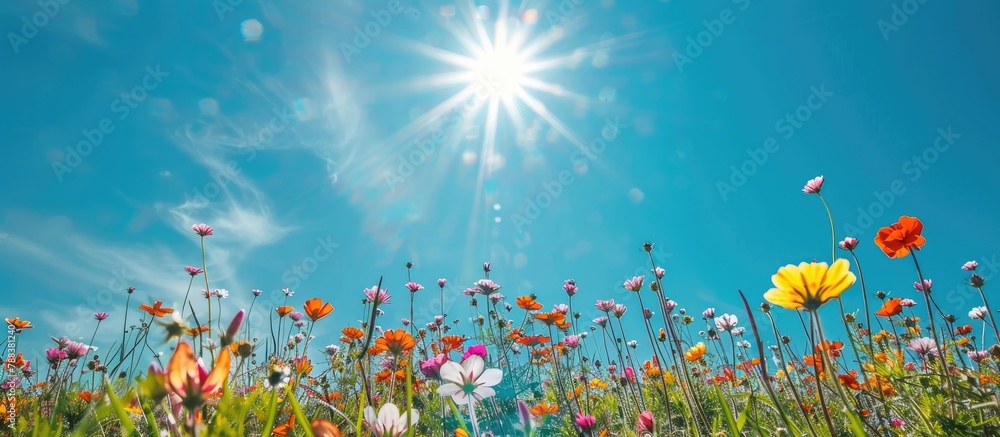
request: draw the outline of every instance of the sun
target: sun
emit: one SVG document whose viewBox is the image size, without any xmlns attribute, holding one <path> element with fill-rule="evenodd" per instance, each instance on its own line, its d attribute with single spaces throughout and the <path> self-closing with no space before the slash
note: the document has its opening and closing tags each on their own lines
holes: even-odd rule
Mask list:
<svg viewBox="0 0 1000 437">
<path fill-rule="evenodd" d="M 525 82 L 526 77 L 525 72 L 526 59 L 513 48 L 496 48 L 489 51 L 485 51 L 476 57 L 472 70 L 475 74 L 475 81 L 484 84 L 493 96 L 503 99 L 510 99 L 524 90 L 520 88 Z"/>
</svg>

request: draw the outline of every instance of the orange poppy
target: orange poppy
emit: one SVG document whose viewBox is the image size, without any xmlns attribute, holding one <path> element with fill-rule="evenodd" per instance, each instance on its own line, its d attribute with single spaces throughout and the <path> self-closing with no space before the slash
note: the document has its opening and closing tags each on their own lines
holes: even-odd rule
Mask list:
<svg viewBox="0 0 1000 437">
<path fill-rule="evenodd" d="M 466 339 L 459 335 L 447 335 L 440 338 L 443 345 L 443 353 L 447 353 L 454 350 L 460 350 L 463 348 L 463 344 Z"/>
<path fill-rule="evenodd" d="M 24 329 L 30 329 L 35 327 L 31 325 L 30 321 L 24 320 L 23 322 L 18 316 L 13 318 L 6 318 L 5 320 L 7 324 L 19 330 Z"/>
<path fill-rule="evenodd" d="M 383 351 L 387 351 L 395 355 L 399 355 L 414 348 L 415 344 L 414 338 L 404 330 L 398 329 L 384 332 L 382 337 L 376 339 L 375 347 Z"/>
<path fill-rule="evenodd" d="M 814 368 L 817 373 L 823 371 L 823 362 L 822 358 L 818 353 L 813 355 L 808 355 L 803 358 L 805 365 L 809 366 Z"/>
<path fill-rule="evenodd" d="M 841 350 L 843 346 L 843 343 L 838 341 L 832 343 L 828 340 L 824 340 L 822 344 L 816 346 L 814 351 L 818 354 L 823 350 L 827 350 L 831 358 L 837 358 L 841 356 Z"/>
<path fill-rule="evenodd" d="M 274 309 L 279 316 L 280 317 L 284 317 L 294 311 L 294 308 L 290 306 L 279 306 Z"/>
<path fill-rule="evenodd" d="M 878 310 L 875 314 L 879 316 L 887 317 L 891 317 L 900 314 L 902 311 L 903 307 L 901 304 L 902 298 L 891 298 L 885 301 L 882 308 Z"/>
<path fill-rule="evenodd" d="M 139 308 L 140 309 L 147 312 L 155 317 L 163 317 L 174 312 L 174 310 L 170 308 L 163 307 L 163 302 L 158 300 L 151 306 L 144 304 L 140 305 Z"/>
<path fill-rule="evenodd" d="M 325 303 L 319 298 L 314 298 L 306 301 L 304 305 L 305 315 L 311 319 L 314 322 L 326 316 L 335 310 L 331 303 Z"/>
<path fill-rule="evenodd" d="M 78 395 L 84 402 L 89 404 L 92 400 L 94 395 L 92 392 L 88 391 L 82 391 L 78 393 Z"/>
<path fill-rule="evenodd" d="M 354 340 L 358 340 L 364 337 L 364 331 L 358 328 L 354 327 L 346 327 L 341 331 L 344 335 L 340 340 L 345 343 L 350 343 Z"/>
<path fill-rule="evenodd" d="M 876 244 L 885 254 L 891 258 L 901 258 L 909 255 L 910 251 L 914 249 L 919 250 L 919 247 L 925 244 L 926 240 L 921 234 L 923 226 L 919 219 L 915 217 L 905 216 L 901 216 L 897 222 L 889 226 L 879 229 L 878 233 L 875 239 Z"/>
<path fill-rule="evenodd" d="M 518 296 L 516 299 L 516 303 L 518 307 L 529 311 L 533 310 L 537 310 L 542 309 L 543 305 L 530 296 Z"/>
<path fill-rule="evenodd" d="M 540 403 L 533 407 L 529 411 L 537 417 L 541 417 L 547 415 L 554 414 L 558 412 L 559 408 L 557 404 L 547 403 Z"/>
<path fill-rule="evenodd" d="M 565 324 L 566 315 L 560 312 L 552 311 L 552 312 L 537 314 L 534 317 L 535 319 L 540 320 L 547 325 L 560 325 Z"/>
</svg>

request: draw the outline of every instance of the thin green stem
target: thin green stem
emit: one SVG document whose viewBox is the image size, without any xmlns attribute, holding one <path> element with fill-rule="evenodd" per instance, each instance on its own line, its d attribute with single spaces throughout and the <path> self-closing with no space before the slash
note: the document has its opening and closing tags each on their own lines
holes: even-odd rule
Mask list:
<svg viewBox="0 0 1000 437">
<path fill-rule="evenodd" d="M 831 250 L 831 263 L 836 260 L 836 254 L 835 256 L 837 246 L 836 237 L 836 233 L 832 213 L 827 203 L 821 194 L 817 193 L 818 196 L 827 212 L 830 224 L 831 232 L 831 239 L 832 243 Z"/>
</svg>

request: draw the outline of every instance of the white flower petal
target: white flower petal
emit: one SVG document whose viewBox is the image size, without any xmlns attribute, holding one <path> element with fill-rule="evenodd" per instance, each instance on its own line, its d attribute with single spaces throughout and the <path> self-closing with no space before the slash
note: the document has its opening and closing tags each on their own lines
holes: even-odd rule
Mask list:
<svg viewBox="0 0 1000 437">
<path fill-rule="evenodd" d="M 476 385 L 487 386 L 493 386 L 498 384 L 502 379 L 503 374 L 501 370 L 495 368 L 491 368 L 484 371 L 476 381 Z"/>
<path fill-rule="evenodd" d="M 387 403 L 379 409 L 378 421 L 383 429 L 390 429 L 399 417 L 399 409 L 392 403 Z"/>
<path fill-rule="evenodd" d="M 442 396 L 451 396 L 456 393 L 461 391 L 461 386 L 454 384 L 450 383 L 446 383 L 438 387 L 437 393 Z"/>
<path fill-rule="evenodd" d="M 459 390 L 451 396 L 454 402 L 458 405 L 463 405 L 467 403 L 467 396 L 464 391 Z"/>
<path fill-rule="evenodd" d="M 439 371 L 442 380 L 456 384 L 460 386 L 464 384 L 464 371 L 463 366 L 453 361 L 446 361 L 441 367 Z"/>
<path fill-rule="evenodd" d="M 479 400 L 484 399 L 496 395 L 495 390 L 489 387 L 481 386 L 475 389 L 473 393 Z"/>
<path fill-rule="evenodd" d="M 465 377 L 470 381 L 475 381 L 482 374 L 485 364 L 483 358 L 477 355 L 472 355 L 462 362 Z"/>
</svg>

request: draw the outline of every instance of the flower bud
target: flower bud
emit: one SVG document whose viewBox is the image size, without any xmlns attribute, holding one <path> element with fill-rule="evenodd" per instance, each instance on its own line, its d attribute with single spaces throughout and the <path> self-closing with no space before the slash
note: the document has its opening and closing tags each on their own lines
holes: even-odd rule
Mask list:
<svg viewBox="0 0 1000 437">
<path fill-rule="evenodd" d="M 763 312 L 768 313 L 770 312 L 771 308 L 770 304 L 766 302 L 762 302 L 764 303 L 761 303 L 760 307 Z"/>
<path fill-rule="evenodd" d="M 887 294 L 883 291 L 880 290 L 875 293 L 876 297 L 881 300 L 885 299 L 886 295 Z"/>
</svg>

